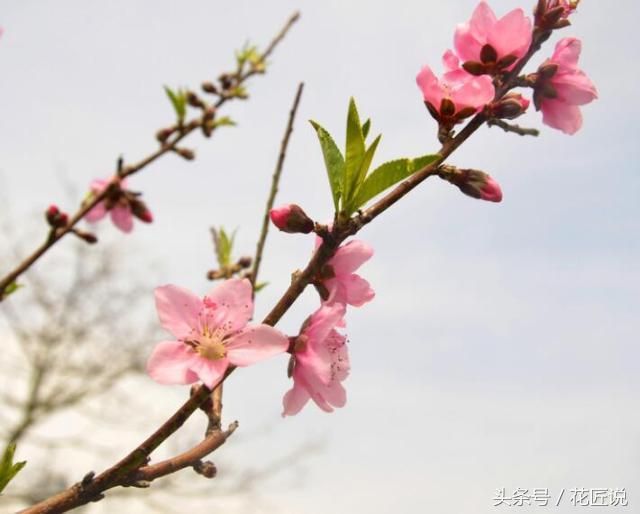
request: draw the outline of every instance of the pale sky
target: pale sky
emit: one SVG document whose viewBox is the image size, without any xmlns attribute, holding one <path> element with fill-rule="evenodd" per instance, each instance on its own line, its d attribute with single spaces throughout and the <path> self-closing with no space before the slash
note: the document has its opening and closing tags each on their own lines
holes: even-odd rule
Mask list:
<svg viewBox="0 0 640 514">
<path fill-rule="evenodd" d="M 502 184 L 505 200 L 497 205 L 471 200 L 441 181 L 429 180 L 359 235 L 377 250 L 362 272 L 378 294 L 372 303 L 347 315 L 352 369 L 347 385 L 347 407 L 329 416 L 310 404 L 296 418 L 281 420 L 281 397 L 288 387 L 284 356 L 233 376 L 225 390 L 225 420 L 238 419 L 246 436 L 223 447 L 215 459 L 236 466 L 271 460 L 309 439 L 325 439 L 324 451 L 308 458 L 304 480 L 284 479 L 270 483 L 254 513 L 487 514 L 501 511 L 491 502 L 496 489 L 547 488 L 554 494 L 574 488 L 627 488 L 631 512 L 640 501 L 639 324 L 640 279 L 638 133 L 636 26 L 640 9 L 632 0 L 584 1 L 572 26 L 558 35 L 584 38 L 582 66 L 598 87 L 600 100 L 584 109 L 584 129 L 573 138 L 543 127 L 536 112 L 520 121 L 543 129 L 537 141 L 483 128 L 450 162 L 489 171 Z M 413 78 L 424 63 L 440 70 L 440 55 L 451 46 L 455 24 L 467 20 L 476 2 L 423 0 L 230 2 L 195 0 L 64 1 L 2 0 L 0 24 L 6 30 L 0 42 L 0 175 L 13 213 L 30 213 L 57 201 L 70 211 L 58 182 L 61 173 L 82 190 L 93 177 L 109 176 L 120 152 L 133 162 L 155 149 L 154 131 L 173 119 L 161 85 L 194 87 L 233 66 L 233 52 L 247 40 L 264 45 L 292 11 L 299 9 L 303 17 L 274 55 L 268 74 L 249 83 L 250 100 L 224 108 L 239 124 L 205 140 L 196 135 L 188 141 L 199 157 L 192 164 L 170 155 L 130 180 L 133 188 L 143 192 L 157 220 L 124 238 L 106 223 L 98 234 L 136 249 L 136 259 L 160 265 L 163 281 L 204 293 L 210 285 L 202 277 L 213 266 L 208 229 L 211 224 L 238 227 L 238 253 L 252 253 L 282 132 L 298 81 L 307 83 L 284 171 L 279 201 L 298 203 L 320 221 L 331 218 L 331 202 L 316 136 L 305 120 L 316 119 L 342 143 L 347 100 L 354 95 L 362 116 L 372 116 L 374 133 L 384 133 L 376 162 L 437 150 L 434 123 L 424 108 Z M 271 283 L 258 297 L 257 318 L 267 312 L 287 285 L 291 271 L 306 264 L 314 238 L 272 233 L 268 240 L 262 278 Z M 164 388 L 144 379 L 142 385 L 154 404 L 148 429 L 172 413 L 185 397 L 186 387 Z M 283 319 L 280 329 L 293 333 L 316 305 L 316 296 L 310 291 Z M 124 432 L 107 441 L 117 456 L 125 453 L 144 434 Z M 491 1 L 499 15 L 518 5 L 529 11 L 534 1 Z M 97 457 L 72 476 L 111 464 Z M 567 497 L 553 513 L 575 512 Z M 552 53 L 555 37 L 535 60 L 536 64 Z M 546 511 L 541 507 L 512 509 L 522 513 Z M 198 507 L 220 505 L 204 497 Z M 250 437 L 267 425 L 267 437 Z M 153 295 L 150 289 L 147 308 L 153 316 Z M 64 437 L 64 425 L 50 428 Z M 109 513 L 108 498 L 100 508 Z"/>
</svg>

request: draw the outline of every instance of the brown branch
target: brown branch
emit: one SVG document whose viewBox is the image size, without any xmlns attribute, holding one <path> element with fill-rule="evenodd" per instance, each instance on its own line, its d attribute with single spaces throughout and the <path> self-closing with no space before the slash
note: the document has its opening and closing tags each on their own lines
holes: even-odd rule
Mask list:
<svg viewBox="0 0 640 514">
<path fill-rule="evenodd" d="M 5 290 L 12 284 L 52 247 L 68 233 L 72 233 L 76 224 L 85 217 L 88 212 L 106 197 L 111 186 L 117 184 L 121 178 L 125 178 L 138 172 L 165 154 L 178 151 L 178 143 L 195 130 L 203 127 L 210 121 L 205 111 L 200 116 L 187 123 L 178 125 L 176 136 L 170 141 L 161 144 L 160 148 L 135 164 L 123 167 L 119 158 L 115 175 L 104 190 L 100 193 L 93 196 L 89 202 L 84 203 L 70 219 L 65 227 L 51 230 L 46 240 L 30 255 L 15 268 L 0 280 L 0 303 L 5 297 Z M 297 11 L 287 21 L 285 25 L 273 39 L 257 61 L 263 64 L 285 36 L 291 27 L 299 19 L 300 15 Z M 247 72 L 238 72 L 236 78 L 236 85 L 240 85 L 253 76 L 264 72 L 258 66 L 252 65 Z M 216 110 L 234 96 L 221 95 L 215 105 Z"/>
<path fill-rule="evenodd" d="M 523 136 L 532 136 L 536 137 L 539 136 L 540 132 L 538 129 L 522 127 L 516 124 L 511 124 L 500 119 L 493 118 L 488 120 L 487 124 L 489 127 L 496 126 L 502 129 L 506 132 L 514 133 Z"/>
<path fill-rule="evenodd" d="M 158 478 L 171 474 L 188 467 L 199 467 L 203 459 L 222 445 L 234 432 L 238 427 L 237 421 L 230 425 L 226 431 L 215 430 L 210 432 L 201 442 L 189 450 L 177 456 L 165 460 L 155 464 L 141 467 L 129 477 L 130 482 L 133 486 L 137 482 L 149 483 Z"/>
<path fill-rule="evenodd" d="M 365 225 L 381 214 L 429 177 L 437 173 L 438 166 L 487 121 L 486 115 L 479 113 L 462 129 L 458 135 L 444 143 L 439 153 L 439 158 L 396 187 L 367 209 L 355 217 L 343 222 L 338 218 L 336 224 L 313 255 L 305 269 L 297 274 L 291 284 L 276 305 L 262 322 L 272 326 L 277 323 L 312 281 L 321 268 L 332 258 L 340 244 L 348 237 L 356 234 Z M 211 391 L 202 385 L 195 389 L 189 399 L 179 408 L 177 412 L 139 446 L 119 462 L 89 482 L 85 489 L 76 485 L 30 508 L 23 510 L 21 514 L 61 513 L 100 498 L 103 491 L 120 484 L 125 479 L 135 470 L 145 463 L 151 453 L 182 425 L 198 407 L 210 397 Z M 514 79 L 520 72 L 545 39 L 545 34 L 534 32 L 532 44 L 528 52 L 507 77 L 502 85 L 496 92 L 496 99 L 500 99 L 510 88 Z M 234 371 L 235 367 L 228 367 L 221 383 Z"/>
<path fill-rule="evenodd" d="M 267 202 L 260 235 L 257 246 L 250 278 L 255 290 L 259 270 L 269 227 L 269 214 L 274 204 L 278 189 L 288 145 L 293 128 L 294 121 L 303 90 L 304 83 L 300 83 L 297 90 L 294 101 L 290 111 L 287 126 L 280 147 L 280 151 L 275 169 L 273 174 L 270 192 Z"/>
</svg>

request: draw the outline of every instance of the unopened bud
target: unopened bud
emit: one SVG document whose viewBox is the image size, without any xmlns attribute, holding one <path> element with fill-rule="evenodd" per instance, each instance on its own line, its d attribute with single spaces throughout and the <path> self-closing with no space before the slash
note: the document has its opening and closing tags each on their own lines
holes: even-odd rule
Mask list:
<svg viewBox="0 0 640 514">
<path fill-rule="evenodd" d="M 307 234 L 313 231 L 314 223 L 306 214 L 300 206 L 294 204 L 287 205 L 272 209 L 269 214 L 272 221 L 277 228 L 284 232 L 291 233 L 303 233 Z"/>
<path fill-rule="evenodd" d="M 185 159 L 187 160 L 191 160 L 195 159 L 195 155 L 194 151 L 191 150 L 186 148 L 176 148 L 174 151 L 179 155 Z"/>
<path fill-rule="evenodd" d="M 173 129 L 169 128 L 164 128 L 159 130 L 156 134 L 156 139 L 161 143 L 165 143 L 170 136 L 172 135 L 173 131 Z"/>
<path fill-rule="evenodd" d="M 94 244 L 98 242 L 98 238 L 92 233 L 84 231 L 80 229 L 73 229 L 73 233 L 78 237 L 83 240 L 87 243 L 90 244 Z"/>
<path fill-rule="evenodd" d="M 461 169 L 450 166 L 442 166 L 440 176 L 444 179 L 456 186 L 466 195 L 478 199 L 494 202 L 501 202 L 502 198 L 502 192 L 498 183 L 489 175 L 483 171 L 472 169 Z"/>
<path fill-rule="evenodd" d="M 144 202 L 136 198 L 130 200 L 130 205 L 133 215 L 142 221 L 146 223 L 150 223 L 153 221 L 153 217 L 151 211 L 149 210 Z"/>
<path fill-rule="evenodd" d="M 204 102 L 193 92 L 188 90 L 187 95 L 187 101 L 190 106 L 198 108 L 204 108 L 205 106 Z"/>
<path fill-rule="evenodd" d="M 204 92 L 211 94 L 217 94 L 218 90 L 216 86 L 212 83 L 212 82 L 209 81 L 202 83 L 201 87 Z"/>
<path fill-rule="evenodd" d="M 56 205 L 51 205 L 45 212 L 45 216 L 48 223 L 51 227 L 56 228 L 60 228 L 65 227 L 68 223 L 68 215 L 65 213 L 60 211 Z"/>
<path fill-rule="evenodd" d="M 506 95 L 499 101 L 491 105 L 490 110 L 492 116 L 496 118 L 505 119 L 515 119 L 524 113 L 528 108 L 530 104 L 529 100 L 525 98 L 520 94 L 516 93 L 510 93 Z"/>
</svg>

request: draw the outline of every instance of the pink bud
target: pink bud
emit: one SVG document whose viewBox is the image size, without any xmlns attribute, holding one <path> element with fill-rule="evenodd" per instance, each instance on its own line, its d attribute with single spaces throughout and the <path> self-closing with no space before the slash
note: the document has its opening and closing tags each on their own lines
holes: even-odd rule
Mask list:
<svg viewBox="0 0 640 514">
<path fill-rule="evenodd" d="M 472 169 L 461 169 L 451 166 L 441 166 L 440 177 L 456 186 L 466 195 L 478 199 L 494 202 L 501 202 L 502 198 L 502 192 L 498 183 L 489 175 L 483 171 Z"/>
<path fill-rule="evenodd" d="M 307 234 L 314 230 L 314 223 L 306 214 L 300 206 L 294 204 L 287 205 L 272 209 L 269 214 L 272 221 L 277 228 L 286 233 L 303 233 Z"/>
<path fill-rule="evenodd" d="M 66 226 L 68 223 L 68 215 L 65 213 L 60 211 L 56 205 L 50 205 L 48 209 L 45 212 L 45 216 L 48 223 L 51 227 L 56 228 L 60 228 Z"/>
<path fill-rule="evenodd" d="M 480 198 L 486 201 L 497 202 L 497 203 L 502 201 L 502 192 L 499 184 L 491 177 L 487 175 L 487 179 L 480 189 Z"/>
</svg>

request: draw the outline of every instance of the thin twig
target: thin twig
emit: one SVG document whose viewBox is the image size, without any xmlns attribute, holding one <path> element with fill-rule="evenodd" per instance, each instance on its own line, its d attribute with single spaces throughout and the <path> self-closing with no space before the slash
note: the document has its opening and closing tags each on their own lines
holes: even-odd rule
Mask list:
<svg viewBox="0 0 640 514">
<path fill-rule="evenodd" d="M 522 127 L 516 124 L 511 124 L 500 119 L 492 119 L 488 120 L 487 124 L 489 127 L 496 126 L 502 129 L 506 132 L 514 133 L 523 136 L 532 136 L 536 137 L 540 135 L 540 131 L 534 128 L 530 128 Z"/>
<path fill-rule="evenodd" d="M 300 83 L 297 90 L 293 104 L 290 111 L 287 126 L 281 143 L 280 150 L 275 170 L 273 174 L 270 192 L 267 202 L 260 235 L 257 245 L 255 256 L 253 262 L 253 267 L 250 277 L 254 290 L 257 283 L 257 279 L 269 227 L 269 212 L 273 207 L 277 193 L 288 145 L 293 128 L 294 121 L 304 87 L 304 83 Z"/>
<path fill-rule="evenodd" d="M 85 217 L 88 212 L 105 199 L 111 187 L 122 179 L 138 172 L 165 154 L 176 151 L 178 143 L 195 130 L 204 126 L 208 121 L 204 112 L 201 116 L 181 125 L 176 135 L 170 142 L 166 142 L 157 150 L 135 164 L 123 167 L 119 159 L 116 171 L 112 179 L 102 192 L 94 195 L 90 201 L 83 203 L 76 213 L 70 219 L 68 225 L 62 228 L 51 230 L 46 240 L 30 255 L 13 270 L 0 280 L 0 303 L 5 297 L 5 290 L 12 284 L 62 238 L 73 230 L 76 224 Z M 273 39 L 259 59 L 259 63 L 264 63 L 285 36 L 291 27 L 299 19 L 300 15 L 297 11 L 287 21 L 285 25 Z M 237 85 L 241 84 L 251 77 L 262 72 L 258 67 L 254 66 L 237 78 Z M 215 104 L 216 109 L 220 107 L 232 97 L 222 95 Z"/>
</svg>

